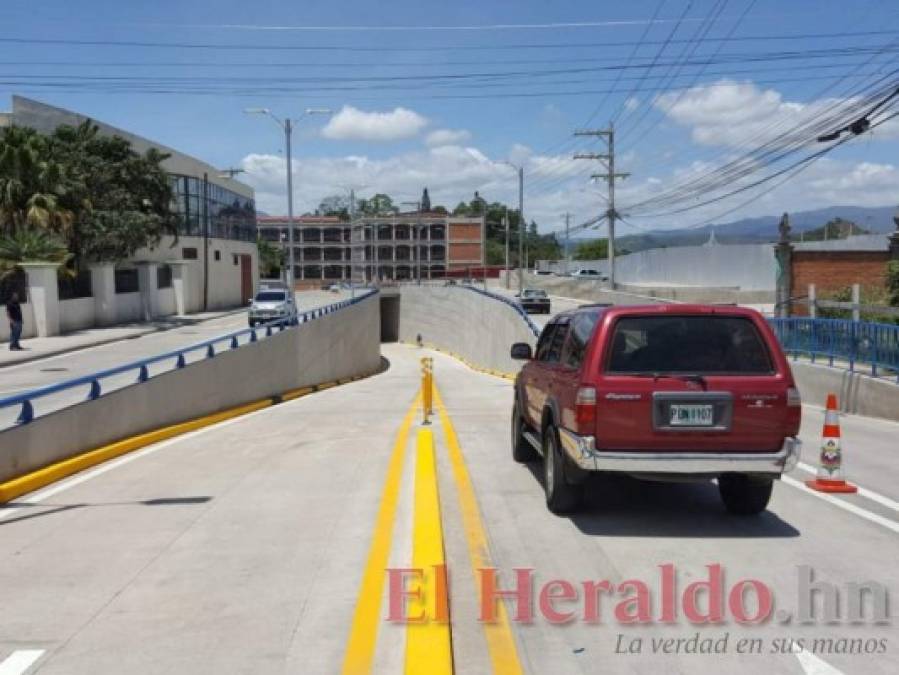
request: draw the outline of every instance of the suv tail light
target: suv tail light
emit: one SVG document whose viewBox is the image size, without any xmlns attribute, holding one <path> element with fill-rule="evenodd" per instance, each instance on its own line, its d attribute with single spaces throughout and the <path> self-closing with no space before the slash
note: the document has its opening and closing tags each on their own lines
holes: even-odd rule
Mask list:
<svg viewBox="0 0 899 675">
<path fill-rule="evenodd" d="M 586 426 L 590 426 L 594 424 L 596 416 L 596 389 L 591 386 L 581 386 L 577 391 L 575 403 L 576 413 L 576 422 L 581 429 Z"/>
<path fill-rule="evenodd" d="M 799 390 L 795 387 L 788 388 L 786 398 L 788 407 L 801 407 L 801 396 Z"/>
</svg>

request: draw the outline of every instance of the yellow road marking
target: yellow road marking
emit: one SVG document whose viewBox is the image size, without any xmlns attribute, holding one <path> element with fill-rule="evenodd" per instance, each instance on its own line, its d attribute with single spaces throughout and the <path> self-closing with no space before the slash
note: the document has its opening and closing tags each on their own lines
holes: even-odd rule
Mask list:
<svg viewBox="0 0 899 675">
<path fill-rule="evenodd" d="M 490 557 L 486 534 L 472 483 L 456 433 L 438 390 L 435 384 L 434 395 L 458 493 L 465 535 L 468 546 L 472 571 L 477 581 L 480 569 L 493 567 Z M 482 623 L 495 675 L 519 675 L 523 672 L 504 603 L 499 602 L 496 623 Z"/>
<path fill-rule="evenodd" d="M 320 385 L 291 390 L 278 397 L 268 398 L 183 422 L 178 423 L 126 438 L 63 460 L 0 484 L 0 504 L 4 504 L 16 498 L 91 467 L 109 460 L 155 443 L 273 405 L 279 397 L 281 402 L 295 399 L 318 390 L 334 387 L 336 383 L 332 382 Z M 375 371 L 358 377 L 368 377 L 380 371 Z"/>
<path fill-rule="evenodd" d="M 423 598 L 411 598 L 407 608 L 407 616 L 414 617 L 423 614 L 425 621 L 407 623 L 405 671 L 407 675 L 453 675 L 453 665 L 444 547 L 438 488 L 434 439 L 432 429 L 424 427 L 418 430 L 415 478 L 412 568 L 424 571 L 419 585 Z"/>
<path fill-rule="evenodd" d="M 0 503 L 4 503 L 88 468 L 130 452 L 166 439 L 264 408 L 272 405 L 272 398 L 259 401 L 188 421 L 172 425 L 124 439 L 50 465 L 4 483 L 0 484 Z"/>
<path fill-rule="evenodd" d="M 382 498 L 373 531 L 373 536 L 366 566 L 364 570 L 343 663 L 342 673 L 346 675 L 360 675 L 370 673 L 374 657 L 378 630 L 381 621 L 380 610 L 391 545 L 396 510 L 410 427 L 417 411 L 420 399 L 418 394 L 404 417 L 398 432 L 389 462 Z"/>
<path fill-rule="evenodd" d="M 282 394 L 281 397 L 282 401 L 287 401 L 291 400 L 313 393 L 316 389 L 310 386 L 297 389 L 290 390 Z"/>
</svg>

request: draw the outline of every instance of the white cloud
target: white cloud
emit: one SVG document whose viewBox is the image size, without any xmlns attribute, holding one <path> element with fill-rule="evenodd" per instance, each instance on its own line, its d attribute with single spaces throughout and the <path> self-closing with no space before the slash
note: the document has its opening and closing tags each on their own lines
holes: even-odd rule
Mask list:
<svg viewBox="0 0 899 675">
<path fill-rule="evenodd" d="M 857 102 L 853 99 L 826 98 L 807 102 L 787 101 L 779 91 L 771 89 L 762 90 L 752 82 L 740 82 L 724 79 L 711 85 L 702 85 L 679 92 L 669 92 L 656 97 L 654 105 L 675 122 L 691 129 L 691 138 L 701 145 L 732 146 L 748 144 L 754 147 L 771 140 L 797 126 L 825 114 L 849 121 L 855 115 L 849 109 Z M 872 137 L 881 140 L 899 138 L 899 122 L 892 121 L 874 130 Z M 845 117 L 839 114 L 841 110 L 847 111 Z"/>
<path fill-rule="evenodd" d="M 449 145 L 459 145 L 467 142 L 471 140 L 471 133 L 463 129 L 438 129 L 429 133 L 426 137 L 425 142 L 429 147 L 433 147 Z"/>
<path fill-rule="evenodd" d="M 417 136 L 428 123 L 427 119 L 414 111 L 401 107 L 385 112 L 360 110 L 352 106 L 346 105 L 332 117 L 322 131 L 322 135 L 327 138 L 337 140 L 392 141 Z"/>
<path fill-rule="evenodd" d="M 636 97 L 629 97 L 625 102 L 624 106 L 627 112 L 632 112 L 638 108 L 640 104 L 640 100 Z"/>
</svg>

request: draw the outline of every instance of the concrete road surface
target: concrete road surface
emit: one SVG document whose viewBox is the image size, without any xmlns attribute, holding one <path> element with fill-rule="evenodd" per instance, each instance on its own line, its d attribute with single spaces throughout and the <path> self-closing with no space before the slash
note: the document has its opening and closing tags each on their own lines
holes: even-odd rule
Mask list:
<svg viewBox="0 0 899 675">
<path fill-rule="evenodd" d="M 390 585 L 383 568 L 409 568 L 422 543 L 431 543 L 440 532 L 416 530 L 424 466 L 417 461 L 419 356 L 432 355 L 441 399 L 431 425 L 436 441 L 439 510 L 447 568 L 455 673 L 788 673 L 893 673 L 899 670 L 895 629 L 890 625 L 835 623 L 799 624 L 799 565 L 810 565 L 817 580 L 833 584 L 848 609 L 848 583 L 874 581 L 894 592 L 899 586 L 899 517 L 892 459 L 899 426 L 845 416 L 842 433 L 851 475 L 866 494 L 825 499 L 801 487 L 802 470 L 776 487 L 769 511 L 754 519 L 726 515 L 712 484 L 675 485 L 606 478 L 590 482 L 588 507 L 575 517 L 555 517 L 544 508 L 539 462 L 522 466 L 511 460 L 509 442 L 510 382 L 474 372 L 445 355 L 398 345 L 384 346 L 391 368 L 379 376 L 324 391 L 139 451 L 0 508 L 0 672 L 81 673 L 340 673 L 346 664 L 364 664 L 358 672 L 401 673 L 415 627 L 388 621 Z M 755 613 L 753 589 L 725 605 L 722 623 L 693 625 L 679 599 L 690 583 L 705 579 L 720 564 L 726 590 L 749 578 L 772 593 L 774 618 L 759 625 L 739 621 Z M 479 593 L 487 568 L 498 568 L 500 588 L 511 589 L 517 572 L 533 579 L 533 598 L 518 621 L 511 601 L 492 623 L 479 622 Z M 608 582 L 611 591 L 597 591 L 597 623 L 584 622 L 585 600 L 538 599 L 544 584 L 555 579 L 573 584 Z M 677 570 L 676 616 L 662 622 L 660 564 Z M 802 436 L 812 446 L 820 433 L 820 412 L 809 408 Z M 621 602 L 643 582 L 651 595 L 649 606 Z M 575 611 L 572 620 L 555 623 L 551 611 Z M 643 614 L 651 620 L 629 625 L 626 618 Z M 696 613 L 706 613 L 706 597 L 701 592 Z M 440 672 L 436 660 L 416 672 Z M 805 652 L 784 641 L 804 639 Z M 8 661 L 25 668 L 2 671 Z"/>
</svg>

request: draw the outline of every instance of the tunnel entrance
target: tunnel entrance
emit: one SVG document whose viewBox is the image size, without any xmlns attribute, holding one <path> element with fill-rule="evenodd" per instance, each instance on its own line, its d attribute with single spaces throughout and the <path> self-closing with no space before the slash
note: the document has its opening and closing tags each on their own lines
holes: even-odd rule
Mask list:
<svg viewBox="0 0 899 675">
<path fill-rule="evenodd" d="M 400 298 L 399 294 L 387 295 L 382 291 L 380 299 L 380 339 L 382 343 L 387 342 L 397 342 L 399 338 L 400 302 Z"/>
</svg>

